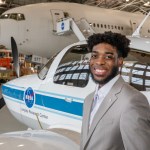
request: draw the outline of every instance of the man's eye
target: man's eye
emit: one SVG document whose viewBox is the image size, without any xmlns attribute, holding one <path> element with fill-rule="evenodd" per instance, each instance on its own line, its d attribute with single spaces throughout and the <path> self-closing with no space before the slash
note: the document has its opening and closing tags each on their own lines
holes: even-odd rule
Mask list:
<svg viewBox="0 0 150 150">
<path fill-rule="evenodd" d="M 91 58 L 96 58 L 97 56 L 96 55 L 92 55 Z"/>
<path fill-rule="evenodd" d="M 115 57 L 112 55 L 107 55 L 106 54 L 105 59 L 113 59 Z"/>
</svg>

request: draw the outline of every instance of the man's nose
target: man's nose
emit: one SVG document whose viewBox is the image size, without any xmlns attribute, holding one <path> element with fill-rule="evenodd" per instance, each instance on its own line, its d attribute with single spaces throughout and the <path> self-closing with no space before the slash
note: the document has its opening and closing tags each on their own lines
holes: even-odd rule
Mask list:
<svg viewBox="0 0 150 150">
<path fill-rule="evenodd" d="M 96 63 L 100 65 L 104 65 L 106 62 L 105 58 L 102 56 L 101 56 L 97 59 Z"/>
</svg>

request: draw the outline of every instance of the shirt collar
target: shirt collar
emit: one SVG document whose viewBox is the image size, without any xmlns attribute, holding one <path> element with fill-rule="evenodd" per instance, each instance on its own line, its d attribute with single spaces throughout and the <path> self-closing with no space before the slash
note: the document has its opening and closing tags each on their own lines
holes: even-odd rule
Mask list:
<svg viewBox="0 0 150 150">
<path fill-rule="evenodd" d="M 104 98 L 108 93 L 117 80 L 119 79 L 120 75 L 119 74 L 116 76 L 103 86 L 100 88 L 99 89 L 99 84 L 97 84 L 95 94 L 99 94 L 98 95 L 100 94 L 103 95 Z"/>
</svg>

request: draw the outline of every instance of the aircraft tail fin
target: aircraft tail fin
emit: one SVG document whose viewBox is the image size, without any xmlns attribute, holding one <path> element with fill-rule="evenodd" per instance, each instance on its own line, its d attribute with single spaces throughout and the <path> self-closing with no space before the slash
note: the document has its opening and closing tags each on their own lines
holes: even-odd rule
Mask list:
<svg viewBox="0 0 150 150">
<path fill-rule="evenodd" d="M 138 27 L 137 28 L 132 35 L 132 37 L 140 37 L 140 31 L 143 25 L 149 16 L 150 15 L 150 11 L 142 21 Z"/>
</svg>

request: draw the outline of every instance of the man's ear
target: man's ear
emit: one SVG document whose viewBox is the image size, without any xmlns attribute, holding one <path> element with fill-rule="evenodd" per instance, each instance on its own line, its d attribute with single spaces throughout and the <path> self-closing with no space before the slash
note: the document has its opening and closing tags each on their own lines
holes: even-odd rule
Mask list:
<svg viewBox="0 0 150 150">
<path fill-rule="evenodd" d="M 123 64 L 124 58 L 123 57 L 119 57 L 118 60 L 118 65 L 120 68 Z"/>
</svg>

